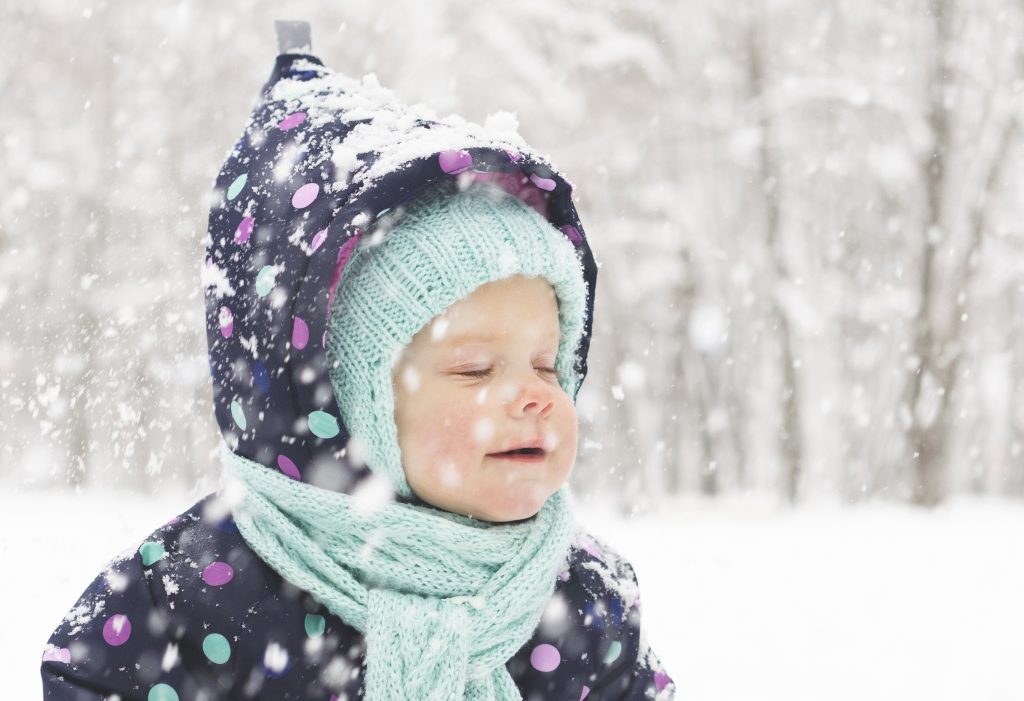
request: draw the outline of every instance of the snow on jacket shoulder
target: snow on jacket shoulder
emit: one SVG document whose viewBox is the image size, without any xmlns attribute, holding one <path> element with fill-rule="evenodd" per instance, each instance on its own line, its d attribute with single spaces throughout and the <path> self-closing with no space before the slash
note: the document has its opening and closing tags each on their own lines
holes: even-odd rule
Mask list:
<svg viewBox="0 0 1024 701">
<path fill-rule="evenodd" d="M 44 699 L 147 701 L 242 699 L 361 699 L 366 649 L 362 635 L 270 569 L 247 546 L 213 494 L 149 535 L 132 556 L 114 560 L 89 586 L 49 639 L 42 666 Z M 675 688 L 641 634 L 638 582 L 630 564 L 588 534 L 578 533 L 554 593 L 532 639 L 505 664 L 525 701 L 548 699 L 633 700 L 671 698 Z"/>
</svg>

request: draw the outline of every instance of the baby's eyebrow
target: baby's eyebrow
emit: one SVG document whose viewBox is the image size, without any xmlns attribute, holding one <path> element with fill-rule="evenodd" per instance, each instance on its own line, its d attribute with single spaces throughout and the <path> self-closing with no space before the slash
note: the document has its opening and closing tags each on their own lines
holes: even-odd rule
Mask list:
<svg viewBox="0 0 1024 701">
<path fill-rule="evenodd" d="M 483 343 L 488 343 L 496 341 L 498 336 L 494 334 L 475 332 L 466 332 L 466 333 L 455 335 L 446 335 L 444 342 L 449 345 L 457 345 L 463 343 L 472 343 L 476 342 Z M 542 336 L 542 340 L 560 340 L 560 330 L 550 330 Z"/>
</svg>

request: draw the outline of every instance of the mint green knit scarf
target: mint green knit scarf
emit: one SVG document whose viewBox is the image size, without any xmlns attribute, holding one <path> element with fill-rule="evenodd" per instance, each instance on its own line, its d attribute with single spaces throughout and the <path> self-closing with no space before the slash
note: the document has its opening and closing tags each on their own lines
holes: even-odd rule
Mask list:
<svg viewBox="0 0 1024 701">
<path fill-rule="evenodd" d="M 566 485 L 553 494 L 534 518 L 520 523 L 494 525 L 431 508 L 393 502 L 375 510 L 366 510 L 352 495 L 329 491 L 291 479 L 223 448 L 225 476 L 242 484 L 240 501 L 232 507 L 235 522 L 248 545 L 283 578 L 301 588 L 366 637 L 367 652 L 364 697 L 367 701 L 521 700 L 521 696 L 504 664 L 533 636 L 567 554 L 572 522 Z"/>
</svg>

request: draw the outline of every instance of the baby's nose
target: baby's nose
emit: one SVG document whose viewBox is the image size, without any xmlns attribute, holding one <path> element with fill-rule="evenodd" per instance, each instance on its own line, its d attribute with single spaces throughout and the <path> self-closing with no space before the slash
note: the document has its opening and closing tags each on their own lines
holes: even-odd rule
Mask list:
<svg viewBox="0 0 1024 701">
<path fill-rule="evenodd" d="M 534 413 L 546 416 L 553 409 L 553 389 L 541 379 L 537 378 L 536 380 L 513 382 L 507 383 L 502 389 L 502 401 L 513 411 L 517 413 Z"/>
</svg>

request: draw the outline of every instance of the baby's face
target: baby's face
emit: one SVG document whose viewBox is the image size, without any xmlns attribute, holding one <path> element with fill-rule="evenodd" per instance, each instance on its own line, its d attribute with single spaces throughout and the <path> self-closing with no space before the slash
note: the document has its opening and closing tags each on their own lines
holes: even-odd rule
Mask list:
<svg viewBox="0 0 1024 701">
<path fill-rule="evenodd" d="M 547 280 L 518 275 L 478 287 L 472 294 L 454 304 L 417 333 L 393 369 L 395 418 L 405 475 L 417 497 L 447 511 L 493 522 L 503 522 L 532 517 L 566 480 L 574 465 L 577 447 L 577 418 L 571 398 L 562 389 L 553 370 L 560 336 L 555 292 Z M 496 454 L 525 445 L 540 445 L 543 454 L 511 457 Z"/>
</svg>

